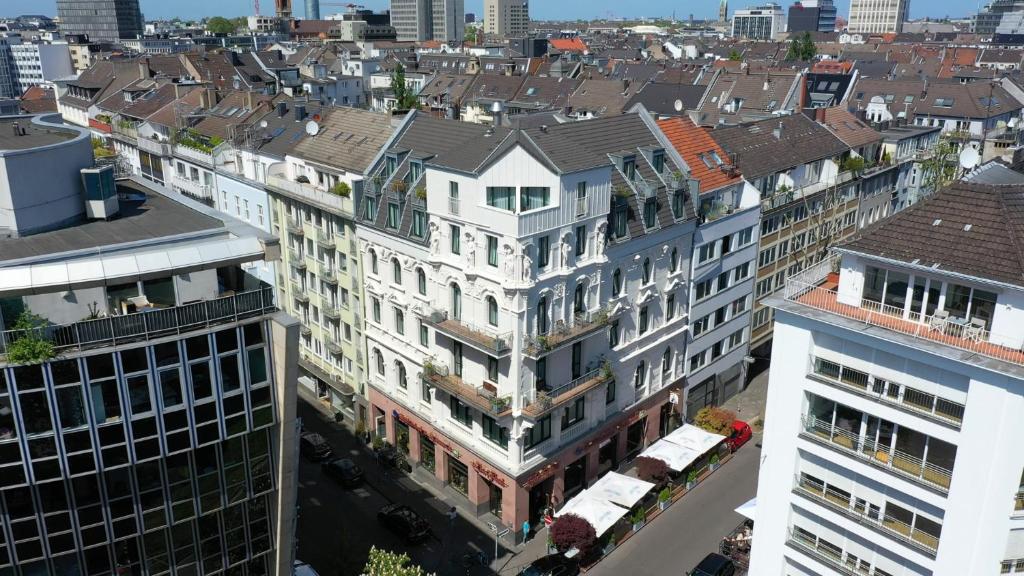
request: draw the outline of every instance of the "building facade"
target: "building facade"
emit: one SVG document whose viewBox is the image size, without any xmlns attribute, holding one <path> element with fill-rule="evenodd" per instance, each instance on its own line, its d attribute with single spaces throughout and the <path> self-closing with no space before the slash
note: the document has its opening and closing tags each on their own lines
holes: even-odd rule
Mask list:
<svg viewBox="0 0 1024 576">
<path fill-rule="evenodd" d="M 62 34 L 86 34 L 92 42 L 114 41 L 136 37 L 143 34 L 144 28 L 143 16 L 140 9 L 138 0 L 58 0 L 57 9 Z"/>
<path fill-rule="evenodd" d="M 24 94 L 30 87 L 53 83 L 55 80 L 75 75 L 68 44 L 24 43 L 10 46 L 16 79 L 16 83 L 19 94 Z"/>
<path fill-rule="evenodd" d="M 909 0 L 851 0 L 850 11 L 847 29 L 848 33 L 901 33 L 904 22 L 909 19 Z"/>
<path fill-rule="evenodd" d="M 834 32 L 837 9 L 831 0 L 802 0 L 795 3 L 789 7 L 787 26 L 787 32 Z"/>
<path fill-rule="evenodd" d="M 1024 456 L 1011 441 L 1024 433 L 1016 413 L 1024 403 L 1020 317 L 1021 285 L 1016 273 L 1020 247 L 1008 237 L 1018 218 L 997 208 L 1020 187 L 958 183 L 836 249 L 833 257 L 788 279 L 785 292 L 770 301 L 776 309 L 776 336 L 769 387 L 762 465 L 759 478 L 752 574 L 866 573 L 877 574 L 1005 574 L 1016 570 L 1024 556 L 1022 469 Z M 956 244 L 955 254 L 944 248 Z"/>
<path fill-rule="evenodd" d="M 395 28 L 398 41 L 415 41 L 436 40 L 448 42 L 462 42 L 465 30 L 465 17 L 464 0 L 391 0 L 390 9 L 391 25 Z"/>
<path fill-rule="evenodd" d="M 737 10 L 733 13 L 731 36 L 759 40 L 772 40 L 786 30 L 785 16 L 782 7 L 776 4 L 766 4 L 766 5 Z"/>
<path fill-rule="evenodd" d="M 486 0 L 484 8 L 484 29 L 487 34 L 508 38 L 526 37 L 529 29 L 529 5 L 527 0 Z"/>
</svg>

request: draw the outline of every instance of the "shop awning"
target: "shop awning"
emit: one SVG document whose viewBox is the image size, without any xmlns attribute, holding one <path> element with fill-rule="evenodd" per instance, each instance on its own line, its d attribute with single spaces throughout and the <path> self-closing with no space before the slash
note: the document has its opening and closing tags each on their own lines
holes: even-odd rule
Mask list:
<svg viewBox="0 0 1024 576">
<path fill-rule="evenodd" d="M 558 517 L 568 514 L 574 514 L 588 521 L 594 528 L 597 536 L 601 536 L 614 525 L 617 521 L 628 513 L 628 509 L 599 498 L 590 497 L 588 489 L 575 496 L 554 515 Z"/>
<path fill-rule="evenodd" d="M 755 497 L 735 509 L 735 512 L 755 522 L 755 513 L 757 505 L 757 498 Z"/>
<path fill-rule="evenodd" d="M 614 472 L 609 472 L 592 485 L 586 492 L 592 497 L 602 499 L 627 508 L 632 508 L 648 493 L 654 488 L 656 484 Z"/>
<path fill-rule="evenodd" d="M 710 433 L 690 424 L 685 424 L 664 437 L 664 439 L 698 453 L 698 455 L 702 455 L 710 450 L 726 439 L 726 436 Z"/>
<path fill-rule="evenodd" d="M 655 443 L 642 452 L 640 456 L 646 456 L 664 461 L 672 470 L 681 471 L 726 439 L 724 436 L 710 433 L 690 424 L 685 424 Z"/>
<path fill-rule="evenodd" d="M 656 442 L 643 451 L 640 456 L 661 460 L 667 464 L 669 468 L 677 472 L 682 471 L 700 455 L 697 453 L 665 439 L 661 439 Z"/>
</svg>

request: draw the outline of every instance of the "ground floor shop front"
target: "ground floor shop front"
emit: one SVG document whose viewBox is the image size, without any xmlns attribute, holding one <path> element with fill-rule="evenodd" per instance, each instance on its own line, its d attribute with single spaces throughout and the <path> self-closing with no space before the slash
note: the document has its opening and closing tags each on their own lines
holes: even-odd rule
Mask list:
<svg viewBox="0 0 1024 576">
<path fill-rule="evenodd" d="M 528 521 L 532 532 L 542 526 L 546 514 L 561 507 L 567 500 L 587 487 L 603 475 L 635 457 L 646 447 L 672 430 L 678 421 L 683 395 L 683 382 L 665 388 L 626 411 L 611 417 L 578 440 L 544 454 L 541 462 L 516 475 L 510 474 L 497 458 L 486 456 L 481 451 L 456 440 L 405 406 L 370 386 L 371 429 L 402 451 L 416 473 L 445 488 L 463 510 L 475 516 L 491 517 L 516 533 L 516 541 L 521 541 L 523 524 Z M 537 458 L 527 450 L 527 458 Z"/>
</svg>

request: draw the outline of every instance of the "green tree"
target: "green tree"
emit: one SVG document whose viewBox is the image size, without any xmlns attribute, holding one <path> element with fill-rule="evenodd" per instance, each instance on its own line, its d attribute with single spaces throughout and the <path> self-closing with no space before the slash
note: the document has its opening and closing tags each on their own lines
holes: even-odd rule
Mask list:
<svg viewBox="0 0 1024 576">
<path fill-rule="evenodd" d="M 800 41 L 794 37 L 790 42 L 786 55 L 785 60 L 797 60 L 801 59 L 802 49 Z"/>
<path fill-rule="evenodd" d="M 398 554 L 384 550 L 378 549 L 374 546 L 370 548 L 369 558 L 363 572 L 364 576 L 431 576 L 418 566 L 411 565 L 411 560 L 406 553 Z"/>
<path fill-rule="evenodd" d="M 817 53 L 817 48 L 809 32 L 805 32 L 802 39 L 800 50 L 800 55 L 802 60 L 807 61 L 813 60 Z"/>
<path fill-rule="evenodd" d="M 729 54 L 728 60 L 733 61 L 740 61 L 742 60 L 742 56 L 737 50 L 733 49 L 732 49 Z"/>
<path fill-rule="evenodd" d="M 14 325 L 13 329 L 17 335 L 7 348 L 7 361 L 12 364 L 28 364 L 42 362 L 53 358 L 55 354 L 53 343 L 44 336 L 43 330 L 47 323 L 45 319 L 26 310 L 21 313 Z"/>
<path fill-rule="evenodd" d="M 229 34 L 234 32 L 236 28 L 235 24 L 229 19 L 219 16 L 208 18 L 206 25 L 208 31 L 215 34 Z"/>
<path fill-rule="evenodd" d="M 931 155 L 922 164 L 922 182 L 925 194 L 931 194 L 949 184 L 955 179 L 958 162 L 958 148 L 944 138 L 932 151 Z"/>
<path fill-rule="evenodd" d="M 397 104 L 396 105 L 399 110 L 408 110 L 416 107 L 417 101 L 416 96 L 408 87 L 406 83 L 404 66 L 399 63 L 393 72 L 391 78 L 391 89 L 395 96 Z"/>
</svg>

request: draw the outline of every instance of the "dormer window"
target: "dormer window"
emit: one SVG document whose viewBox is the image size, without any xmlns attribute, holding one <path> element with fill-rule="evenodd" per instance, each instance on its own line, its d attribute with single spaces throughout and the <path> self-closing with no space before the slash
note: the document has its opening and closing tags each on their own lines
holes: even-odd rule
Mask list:
<svg viewBox="0 0 1024 576">
<path fill-rule="evenodd" d="M 397 170 L 398 163 L 398 159 L 396 155 L 389 154 L 386 158 L 385 165 L 385 175 L 389 177 Z"/>
<path fill-rule="evenodd" d="M 421 161 L 417 160 L 410 163 L 410 181 L 415 182 L 419 178 L 423 171 L 423 166 Z"/>
<path fill-rule="evenodd" d="M 628 180 L 634 180 L 636 176 L 636 160 L 635 156 L 628 156 L 623 159 L 623 172 Z"/>
<path fill-rule="evenodd" d="M 653 154 L 652 159 L 652 164 L 655 170 L 659 173 L 664 172 L 665 160 L 664 151 L 660 150 L 656 150 Z"/>
</svg>

